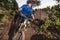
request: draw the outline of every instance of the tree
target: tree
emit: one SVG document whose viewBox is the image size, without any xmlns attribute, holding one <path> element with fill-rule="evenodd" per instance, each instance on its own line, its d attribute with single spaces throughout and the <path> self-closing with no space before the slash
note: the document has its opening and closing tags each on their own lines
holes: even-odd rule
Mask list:
<svg viewBox="0 0 60 40">
<path fill-rule="evenodd" d="M 1 17 L 0 15 L 1 18 L 0 17 L 1 20 L 0 21 L 3 22 L 5 20 L 6 23 L 7 20 L 6 19 L 7 19 L 12 16 L 14 17 L 13 14 L 15 14 L 15 10 L 18 8 L 17 4 L 15 0 L 0 0 L 0 11 L 1 9 L 0 14 L 1 15 L 5 15 Z M 5 17 L 9 17 L 7 18 Z"/>
<path fill-rule="evenodd" d="M 34 4 L 33 5 L 37 6 L 40 5 L 40 0 L 27 0 L 30 1 Z"/>
<path fill-rule="evenodd" d="M 58 4 L 59 9 L 60 7 L 60 3 L 59 5 L 60 0 L 56 0 Z"/>
</svg>

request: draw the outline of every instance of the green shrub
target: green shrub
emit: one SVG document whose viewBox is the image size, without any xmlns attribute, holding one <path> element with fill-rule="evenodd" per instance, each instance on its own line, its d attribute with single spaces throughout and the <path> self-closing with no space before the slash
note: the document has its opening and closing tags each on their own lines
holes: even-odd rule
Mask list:
<svg viewBox="0 0 60 40">
<path fill-rule="evenodd" d="M 6 15 L 1 19 L 1 23 L 8 23 L 10 21 L 8 19 L 10 18 Z"/>
</svg>

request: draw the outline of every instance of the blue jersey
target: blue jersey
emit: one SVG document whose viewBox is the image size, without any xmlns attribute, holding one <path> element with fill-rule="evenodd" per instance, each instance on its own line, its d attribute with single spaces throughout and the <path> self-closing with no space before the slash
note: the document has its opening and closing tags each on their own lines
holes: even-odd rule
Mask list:
<svg viewBox="0 0 60 40">
<path fill-rule="evenodd" d="M 27 5 L 24 5 L 21 7 L 22 9 L 21 13 L 26 16 L 29 14 L 32 15 L 33 13 L 33 9 L 28 7 Z"/>
</svg>

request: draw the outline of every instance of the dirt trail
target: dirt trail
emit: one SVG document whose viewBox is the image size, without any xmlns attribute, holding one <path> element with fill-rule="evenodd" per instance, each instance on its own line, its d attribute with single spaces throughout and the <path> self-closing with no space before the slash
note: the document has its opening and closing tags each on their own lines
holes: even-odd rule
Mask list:
<svg viewBox="0 0 60 40">
<path fill-rule="evenodd" d="M 25 30 L 25 40 L 30 40 L 32 36 L 32 35 L 36 34 L 35 30 L 32 28 L 28 28 L 26 32 Z"/>
</svg>

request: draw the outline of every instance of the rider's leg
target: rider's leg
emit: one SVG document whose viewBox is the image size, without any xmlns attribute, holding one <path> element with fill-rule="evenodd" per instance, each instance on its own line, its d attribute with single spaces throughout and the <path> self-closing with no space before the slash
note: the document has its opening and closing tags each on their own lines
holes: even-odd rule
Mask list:
<svg viewBox="0 0 60 40">
<path fill-rule="evenodd" d="M 30 21 L 34 21 L 31 19 L 33 18 L 29 18 L 21 13 L 21 14 L 25 19 L 30 20 L 29 22 L 28 20 L 27 23 L 29 26 L 30 24 Z"/>
<path fill-rule="evenodd" d="M 24 24 L 25 27 L 24 28 L 28 27 L 27 26 L 27 19 L 25 19 Z"/>
<path fill-rule="evenodd" d="M 27 25 L 30 26 L 31 22 L 29 21 L 27 21 Z"/>
<path fill-rule="evenodd" d="M 27 19 L 25 19 L 23 23 L 25 26 L 26 28 L 27 24 L 26 26 L 27 22 Z"/>
</svg>

